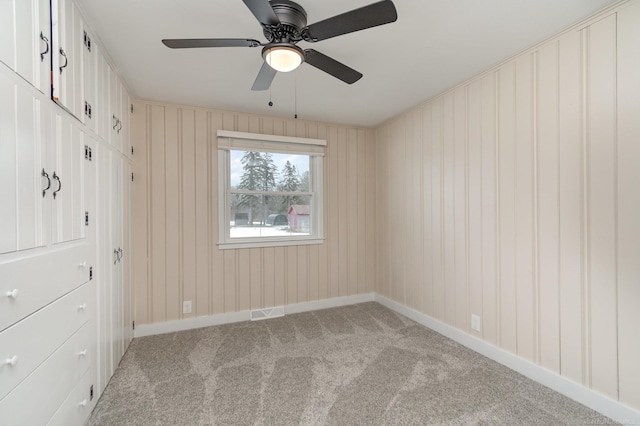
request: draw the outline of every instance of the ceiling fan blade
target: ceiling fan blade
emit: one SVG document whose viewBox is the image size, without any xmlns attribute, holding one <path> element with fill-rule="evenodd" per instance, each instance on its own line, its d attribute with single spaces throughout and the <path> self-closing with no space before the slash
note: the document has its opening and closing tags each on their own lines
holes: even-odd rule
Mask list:
<svg viewBox="0 0 640 426">
<path fill-rule="evenodd" d="M 162 43 L 170 48 L 198 48 L 221 47 L 256 47 L 261 45 L 259 41 L 251 39 L 163 39 Z"/>
<path fill-rule="evenodd" d="M 274 78 L 277 73 L 277 71 L 269 66 L 266 62 L 264 62 L 252 87 L 251 91 L 261 91 L 269 89 L 270 86 Z"/>
<path fill-rule="evenodd" d="M 391 0 L 385 0 L 335 16 L 313 24 L 304 29 L 306 41 L 314 42 L 328 39 L 337 36 L 373 27 L 397 21 L 397 13 L 394 5 Z"/>
<path fill-rule="evenodd" d="M 242 0 L 260 23 L 262 25 L 279 25 L 280 21 L 278 17 L 275 13 L 268 0 Z"/>
<path fill-rule="evenodd" d="M 359 72 L 313 49 L 305 49 L 305 62 L 349 84 L 352 84 L 364 76 Z"/>
</svg>

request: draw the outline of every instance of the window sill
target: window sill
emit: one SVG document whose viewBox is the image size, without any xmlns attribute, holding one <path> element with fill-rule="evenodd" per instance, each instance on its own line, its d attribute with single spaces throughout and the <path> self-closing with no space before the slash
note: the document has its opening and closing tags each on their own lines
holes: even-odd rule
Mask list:
<svg viewBox="0 0 640 426">
<path fill-rule="evenodd" d="M 218 242 L 218 248 L 222 250 L 231 249 L 262 248 L 267 247 L 299 246 L 300 245 L 312 245 L 323 244 L 326 240 L 323 238 L 310 238 L 306 239 L 276 240 L 260 240 L 242 241 Z"/>
</svg>

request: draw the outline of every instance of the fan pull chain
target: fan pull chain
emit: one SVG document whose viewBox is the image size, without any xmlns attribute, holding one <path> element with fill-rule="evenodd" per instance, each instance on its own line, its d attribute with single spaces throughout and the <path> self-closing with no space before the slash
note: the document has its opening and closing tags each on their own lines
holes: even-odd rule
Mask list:
<svg viewBox="0 0 640 426">
<path fill-rule="evenodd" d="M 297 109 L 297 73 L 294 78 L 294 118 L 296 119 L 298 118 Z"/>
<path fill-rule="evenodd" d="M 269 87 L 269 100 L 268 104 L 271 108 L 273 106 L 272 97 L 271 87 Z"/>
</svg>

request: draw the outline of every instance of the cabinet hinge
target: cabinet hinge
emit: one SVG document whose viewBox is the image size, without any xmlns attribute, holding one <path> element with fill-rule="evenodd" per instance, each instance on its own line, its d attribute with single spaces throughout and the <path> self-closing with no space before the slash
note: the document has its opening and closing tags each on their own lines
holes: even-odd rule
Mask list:
<svg viewBox="0 0 640 426">
<path fill-rule="evenodd" d="M 86 100 L 84 103 L 84 113 L 90 120 L 92 117 L 92 106 Z"/>
<path fill-rule="evenodd" d="M 135 147 L 131 146 L 131 155 L 135 154 L 134 153 L 134 148 Z"/>
<path fill-rule="evenodd" d="M 134 109 L 133 104 L 130 104 L 130 110 L 132 114 L 134 111 Z"/>
<path fill-rule="evenodd" d="M 92 280 L 93 278 L 93 267 L 90 267 L 89 270 L 89 280 Z"/>
<path fill-rule="evenodd" d="M 92 148 L 87 145 L 85 145 L 85 159 L 89 161 L 92 161 Z"/>
<path fill-rule="evenodd" d="M 87 211 L 85 211 L 85 226 L 89 226 L 89 212 Z"/>
<path fill-rule="evenodd" d="M 86 32 L 85 30 L 84 32 L 84 36 L 83 38 L 85 47 L 86 47 L 89 52 L 91 51 L 91 39 Z"/>
<path fill-rule="evenodd" d="M 132 325 L 133 330 L 135 330 L 135 320 L 134 322 L 133 320 Z"/>
<path fill-rule="evenodd" d="M 90 402 L 93 399 L 94 395 L 94 388 L 93 383 L 90 387 L 90 392 L 89 390 L 90 398 Z"/>
<path fill-rule="evenodd" d="M 132 171 L 131 176 L 131 180 L 133 183 L 134 179 L 134 174 Z"/>
</svg>

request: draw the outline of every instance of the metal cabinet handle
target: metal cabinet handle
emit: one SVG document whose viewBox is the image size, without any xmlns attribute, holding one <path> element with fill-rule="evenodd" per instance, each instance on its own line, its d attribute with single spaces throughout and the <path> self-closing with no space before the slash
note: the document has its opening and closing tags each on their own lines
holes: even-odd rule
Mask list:
<svg viewBox="0 0 640 426">
<path fill-rule="evenodd" d="M 112 128 L 114 130 L 116 130 L 117 125 L 118 127 L 119 120 L 114 114 L 112 117 L 114 124 Z"/>
<path fill-rule="evenodd" d="M 118 249 L 119 253 L 119 262 L 123 257 L 123 249 L 121 248 Z"/>
<path fill-rule="evenodd" d="M 52 178 L 58 182 L 58 189 L 53 192 L 53 198 L 56 199 L 56 197 L 57 193 L 61 190 L 62 186 L 61 180 L 54 170 L 52 177 Z"/>
<path fill-rule="evenodd" d="M 59 67 L 60 73 L 62 73 L 64 68 L 66 68 L 68 64 L 68 59 L 66 55 L 66 54 L 62 48 L 60 48 L 59 51 L 61 55 L 65 58 L 65 64 Z"/>
<path fill-rule="evenodd" d="M 44 56 L 48 53 L 50 48 L 49 45 L 49 41 L 47 37 L 41 32 L 40 33 L 40 39 L 45 42 L 46 46 L 46 50 L 45 51 L 40 53 L 41 61 L 42 63 L 44 60 Z"/>
<path fill-rule="evenodd" d="M 118 260 L 119 260 L 118 255 L 119 257 L 119 253 L 117 249 L 115 249 L 113 250 L 114 256 L 114 265 L 117 264 Z"/>
<path fill-rule="evenodd" d="M 41 176 L 46 178 L 48 182 L 48 183 L 47 187 L 42 190 L 42 197 L 45 197 L 46 191 L 50 189 L 51 187 L 51 180 L 48 174 L 43 167 L 41 174 Z"/>
<path fill-rule="evenodd" d="M 122 124 L 121 120 L 118 120 L 118 126 L 117 133 L 119 134 L 122 129 Z"/>
</svg>

